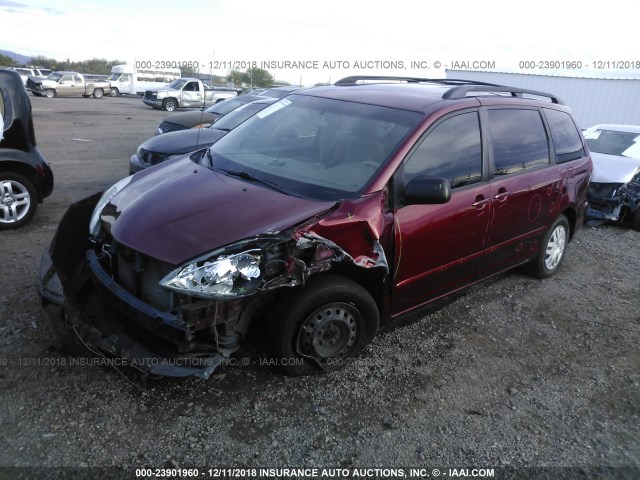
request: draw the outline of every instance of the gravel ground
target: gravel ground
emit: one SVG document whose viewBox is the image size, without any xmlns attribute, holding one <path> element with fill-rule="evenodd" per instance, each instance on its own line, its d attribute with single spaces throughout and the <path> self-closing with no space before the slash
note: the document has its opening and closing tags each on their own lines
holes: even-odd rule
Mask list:
<svg viewBox="0 0 640 480">
<path fill-rule="evenodd" d="M 32 223 L 20 230 L 0 233 L 0 467 L 120 467 L 126 478 L 134 478 L 135 467 L 340 467 L 632 467 L 636 469 L 608 471 L 605 476 L 640 477 L 640 279 L 640 233 L 618 226 L 584 227 L 570 245 L 562 267 L 554 278 L 539 282 L 516 271 L 491 280 L 439 306 L 403 318 L 401 323 L 380 333 L 357 360 L 338 373 L 300 378 L 285 377 L 266 360 L 259 345 L 237 354 L 234 361 L 208 380 L 152 378 L 89 363 L 64 354 L 36 294 L 39 255 L 51 239 L 61 216 L 70 202 L 106 187 L 127 174 L 127 160 L 141 142 L 150 136 L 164 114 L 144 106 L 139 99 L 119 98 L 100 99 L 32 99 L 37 138 L 56 175 L 55 193 L 40 206 Z M 11 478 L 20 471 L 0 469 L 0 477 Z"/>
</svg>

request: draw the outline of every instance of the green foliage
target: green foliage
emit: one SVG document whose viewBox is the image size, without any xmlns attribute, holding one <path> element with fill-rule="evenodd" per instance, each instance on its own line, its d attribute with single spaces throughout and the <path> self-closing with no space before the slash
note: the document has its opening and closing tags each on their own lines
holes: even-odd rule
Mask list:
<svg viewBox="0 0 640 480">
<path fill-rule="evenodd" d="M 249 84 L 254 87 L 269 87 L 273 85 L 274 79 L 272 75 L 266 70 L 258 68 L 252 68 L 247 70 L 246 75 L 245 82 Z"/>
<path fill-rule="evenodd" d="M 66 61 L 64 68 L 68 70 L 89 74 L 107 75 L 111 73 L 111 70 L 114 65 L 124 64 L 126 62 L 119 60 L 114 60 L 108 61 L 104 59 L 93 58 L 93 59 L 77 62 Z"/>
<path fill-rule="evenodd" d="M 32 58 L 30 65 L 37 67 L 50 69 L 55 70 L 59 69 L 57 64 L 59 63 L 56 59 L 50 58 L 40 55 L 39 55 Z"/>
<path fill-rule="evenodd" d="M 2 54 L 0 54 L 0 66 L 14 66 L 15 63 L 13 59 L 12 58 Z"/>
<path fill-rule="evenodd" d="M 266 70 L 258 68 L 247 69 L 246 73 L 236 70 L 231 70 L 227 78 L 235 85 L 246 85 L 252 88 L 263 87 L 271 87 L 274 83 L 274 77 Z"/>
</svg>

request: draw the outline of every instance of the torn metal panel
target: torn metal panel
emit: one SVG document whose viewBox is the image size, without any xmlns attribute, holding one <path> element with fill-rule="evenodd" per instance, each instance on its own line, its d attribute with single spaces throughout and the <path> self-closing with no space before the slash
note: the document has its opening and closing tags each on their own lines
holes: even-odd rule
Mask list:
<svg viewBox="0 0 640 480">
<path fill-rule="evenodd" d="M 366 268 L 383 267 L 388 273 L 389 267 L 383 244 L 386 244 L 385 233 L 393 222 L 391 216 L 385 216 L 386 191 L 380 191 L 356 200 L 345 201 L 333 212 L 322 219 L 315 225 L 309 227 L 308 231 L 320 237 L 331 241 L 334 246 L 344 251 L 355 265 Z"/>
<path fill-rule="evenodd" d="M 120 243 L 106 230 L 97 238 L 89 239 L 87 227 L 100 193 L 72 205 L 64 216 L 50 250 L 43 255 L 39 289 L 62 330 L 93 353 L 123 359 L 142 371 L 158 375 L 207 377 L 239 348 L 239 343 L 247 332 L 250 320 L 273 302 L 272 292 L 281 288 L 304 285 L 310 277 L 345 264 L 364 269 L 379 269 L 386 274 L 390 268 L 381 239 L 387 226 L 380 207 L 384 197 L 381 193 L 344 203 L 337 208 L 313 217 L 296 227 L 272 231 L 219 248 L 178 267 L 136 251 Z"/>
<path fill-rule="evenodd" d="M 640 206 L 640 173 L 637 173 L 630 182 L 626 184 L 614 183 L 591 183 L 588 192 L 589 207 L 586 213 L 587 218 L 592 219 L 611 220 L 613 221 L 621 219 L 627 212 L 634 213 Z"/>
</svg>

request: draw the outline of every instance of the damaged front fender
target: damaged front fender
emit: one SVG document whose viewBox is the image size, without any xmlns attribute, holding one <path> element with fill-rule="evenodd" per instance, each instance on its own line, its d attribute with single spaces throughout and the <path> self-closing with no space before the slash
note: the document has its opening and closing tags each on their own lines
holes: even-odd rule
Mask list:
<svg viewBox="0 0 640 480">
<path fill-rule="evenodd" d="M 382 193 L 342 204 L 321 218 L 314 218 L 297 227 L 244 240 L 220 249 L 190 263 L 212 264 L 214 276 L 205 271 L 197 278 L 223 281 L 232 286 L 224 293 L 204 298 L 195 292 L 163 288 L 159 277 L 155 286 L 142 285 L 152 273 L 163 271 L 158 260 L 138 253 L 118 244 L 115 239 L 90 240 L 86 227 L 101 195 L 97 194 L 71 206 L 63 217 L 50 248 L 43 255 L 38 288 L 46 308 L 64 339 L 79 344 L 94 354 L 124 359 L 131 365 L 145 372 L 158 375 L 207 377 L 237 350 L 252 318 L 261 315 L 277 297 L 281 287 L 303 287 L 311 276 L 332 270 L 342 273 L 349 269 L 356 272 L 375 272 L 376 295 L 381 293 L 389 269 L 385 247 L 389 225 L 381 211 Z M 254 265 L 243 263 L 245 252 L 251 252 L 259 262 Z M 237 276 L 229 265 L 238 270 Z M 227 269 L 232 273 L 225 277 Z M 175 271 L 184 270 L 184 265 Z"/>
</svg>

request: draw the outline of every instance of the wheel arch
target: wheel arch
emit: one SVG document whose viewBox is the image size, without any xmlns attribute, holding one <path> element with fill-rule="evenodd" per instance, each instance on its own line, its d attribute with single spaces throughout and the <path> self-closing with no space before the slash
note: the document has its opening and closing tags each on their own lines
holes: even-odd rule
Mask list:
<svg viewBox="0 0 640 480">
<path fill-rule="evenodd" d="M 173 97 L 168 97 L 162 100 L 162 109 L 165 110 L 166 110 L 165 106 L 167 101 L 172 101 L 175 103 L 175 107 L 174 111 L 178 109 L 180 106 L 179 102 L 178 102 L 177 98 Z"/>
<path fill-rule="evenodd" d="M 575 233 L 576 232 L 577 220 L 578 215 L 574 208 L 568 207 L 563 210 L 560 214 L 564 214 L 567 219 L 569 224 L 569 240 L 572 240 Z"/>
<path fill-rule="evenodd" d="M 36 170 L 33 166 L 23 162 L 12 160 L 4 160 L 0 159 L 0 172 L 7 172 L 16 173 L 22 175 L 32 182 L 37 192 L 37 202 L 42 204 L 45 196 L 44 193 L 42 183 Z"/>
<path fill-rule="evenodd" d="M 382 324 L 388 319 L 384 316 L 384 312 L 387 272 L 382 268 L 364 268 L 344 262 L 335 264 L 330 270 L 310 276 L 308 282 L 301 288 L 305 288 L 309 283 L 313 283 L 323 278 L 330 276 L 342 277 L 352 281 L 366 290 L 376 304 L 379 316 L 379 323 Z M 370 340 L 372 336 L 367 332 L 366 338 Z M 379 326 L 375 325 L 376 332 Z"/>
</svg>

